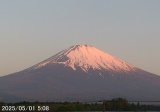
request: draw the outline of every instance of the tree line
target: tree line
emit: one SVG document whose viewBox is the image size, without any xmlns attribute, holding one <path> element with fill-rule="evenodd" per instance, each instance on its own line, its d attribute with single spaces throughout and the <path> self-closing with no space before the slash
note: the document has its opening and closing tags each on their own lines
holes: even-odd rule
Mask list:
<svg viewBox="0 0 160 112">
<path fill-rule="evenodd" d="M 121 98 L 115 98 L 115 99 L 99 101 L 100 102 L 89 103 L 89 102 L 84 103 L 80 102 L 37 102 L 39 101 L 33 102 L 25 102 L 27 101 L 15 103 L 10 103 L 0 102 L 0 106 L 1 110 L 0 111 L 2 111 L 2 107 L 6 106 L 16 106 L 14 107 L 20 106 L 31 107 L 32 110 L 34 106 L 34 111 L 30 111 L 33 112 L 37 112 L 41 111 L 50 112 L 67 111 L 160 111 L 160 105 L 152 105 L 140 104 L 139 102 L 135 103 L 131 103 L 126 100 L 127 99 Z M 23 112 L 31 112 L 28 110 L 23 110 Z M 22 112 L 22 110 L 16 110 L 16 112 Z M 13 112 L 9 110 L 7 111 L 7 110 L 5 112 Z M 41 110 L 38 110 L 39 109 Z"/>
</svg>

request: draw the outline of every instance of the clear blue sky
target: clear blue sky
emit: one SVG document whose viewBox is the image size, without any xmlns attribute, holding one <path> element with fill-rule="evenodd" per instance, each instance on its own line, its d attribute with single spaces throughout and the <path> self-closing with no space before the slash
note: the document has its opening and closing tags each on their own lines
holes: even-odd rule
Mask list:
<svg viewBox="0 0 160 112">
<path fill-rule="evenodd" d="M 1 0 L 0 3 L 0 76 L 5 75 L 19 71 L 29 67 L 38 63 L 64 49 L 76 44 L 88 44 L 94 46 L 127 62 L 140 68 L 153 73 L 160 75 L 160 0 L 24 0 Z"/>
</svg>

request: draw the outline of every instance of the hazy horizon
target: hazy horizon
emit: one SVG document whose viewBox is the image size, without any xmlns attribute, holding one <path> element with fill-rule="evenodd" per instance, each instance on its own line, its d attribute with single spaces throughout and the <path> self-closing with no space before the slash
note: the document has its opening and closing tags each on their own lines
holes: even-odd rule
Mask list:
<svg viewBox="0 0 160 112">
<path fill-rule="evenodd" d="M 139 68 L 144 70 L 155 74 L 160 75 L 160 58 L 159 60 L 160 54 L 160 27 L 160 14 L 159 16 L 160 8 L 160 1 L 156 0 L 153 1 L 149 0 L 136 0 L 132 1 L 122 0 L 121 1 L 115 0 L 81 0 L 77 1 L 73 0 L 61 1 L 50 0 L 44 1 L 40 0 L 28 1 L 23 1 L 15 0 L 13 1 L 0 1 L 1 22 L 0 31 L 0 48 L 1 54 L 0 63 L 0 76 L 6 75 L 20 71 L 32 66 L 40 62 L 73 45 L 82 44 L 86 44 L 91 45 L 101 50 L 127 62 Z"/>
</svg>

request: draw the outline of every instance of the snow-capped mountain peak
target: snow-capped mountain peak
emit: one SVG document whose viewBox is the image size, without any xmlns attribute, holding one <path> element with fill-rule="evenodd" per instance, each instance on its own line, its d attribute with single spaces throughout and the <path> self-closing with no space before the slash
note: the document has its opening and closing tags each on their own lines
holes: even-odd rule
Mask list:
<svg viewBox="0 0 160 112">
<path fill-rule="evenodd" d="M 87 45 L 76 45 L 62 51 L 50 58 L 30 68 L 31 69 L 37 69 L 47 65 L 48 64 L 63 64 L 70 67 L 74 70 L 76 70 L 76 67 L 80 67 L 83 71 L 87 72 L 90 68 L 93 69 L 102 69 L 107 71 L 108 70 L 119 71 L 123 71 L 127 72 L 130 71 L 134 71 L 135 67 L 125 62 L 102 51 L 101 51 L 94 47 Z"/>
<path fill-rule="evenodd" d="M 11 74 L 0 78 L 0 99 L 7 102 L 16 101 L 16 102 L 25 101 L 29 99 L 31 101 L 46 101 L 50 102 L 57 101 L 57 102 L 62 101 L 78 101 L 83 102 L 98 101 L 102 99 L 110 99 L 118 97 L 123 97 L 129 100 L 146 101 L 155 101 L 160 98 L 160 76 L 155 75 L 132 66 L 119 59 L 101 51 L 94 47 L 86 45 L 77 45 L 69 48 L 36 65 L 26 70 Z"/>
</svg>

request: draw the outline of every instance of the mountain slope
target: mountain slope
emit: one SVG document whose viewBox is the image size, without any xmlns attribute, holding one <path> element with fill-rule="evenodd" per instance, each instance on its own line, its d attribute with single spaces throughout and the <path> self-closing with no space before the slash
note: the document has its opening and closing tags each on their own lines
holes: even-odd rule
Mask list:
<svg viewBox="0 0 160 112">
<path fill-rule="evenodd" d="M 16 73 L 6 76 L 0 78 L 0 100 L 9 101 L 21 101 L 25 100 L 34 101 L 93 101 L 97 100 L 113 98 L 118 97 L 122 97 L 126 98 L 130 100 L 160 100 L 160 76 L 155 75 L 142 70 L 135 67 L 119 59 L 101 51 L 91 46 L 85 45 L 77 45 L 69 48 L 34 66 L 20 72 Z"/>
</svg>

